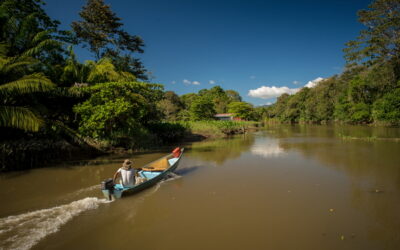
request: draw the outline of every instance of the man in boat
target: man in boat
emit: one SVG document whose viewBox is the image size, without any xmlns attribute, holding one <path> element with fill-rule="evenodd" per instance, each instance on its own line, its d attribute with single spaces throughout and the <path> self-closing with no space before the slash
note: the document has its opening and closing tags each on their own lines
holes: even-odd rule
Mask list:
<svg viewBox="0 0 400 250">
<path fill-rule="evenodd" d="M 141 183 L 146 180 L 144 178 L 140 177 L 138 173 L 141 169 L 141 168 L 136 169 L 132 168 L 132 163 L 133 162 L 128 159 L 126 159 L 123 164 L 121 168 L 118 169 L 113 178 L 114 183 L 116 183 L 117 178 L 120 177 L 120 182 L 123 187 L 132 187 Z"/>
</svg>

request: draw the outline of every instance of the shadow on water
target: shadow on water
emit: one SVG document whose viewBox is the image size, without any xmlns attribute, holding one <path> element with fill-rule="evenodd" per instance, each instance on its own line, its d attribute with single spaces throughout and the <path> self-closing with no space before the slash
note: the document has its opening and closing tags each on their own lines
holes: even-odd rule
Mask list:
<svg viewBox="0 0 400 250">
<path fill-rule="evenodd" d="M 191 167 L 186 167 L 175 170 L 174 173 L 180 176 L 185 176 L 190 174 L 198 170 L 201 166 L 193 166 Z"/>
<path fill-rule="evenodd" d="M 73 161 L 68 161 L 62 164 L 58 165 L 66 167 L 71 166 L 76 166 L 81 165 L 79 166 L 90 165 L 100 165 L 107 164 L 120 163 L 126 158 L 135 158 L 139 156 L 142 156 L 158 154 L 166 154 L 170 153 L 173 149 L 173 147 L 163 147 L 156 150 L 154 149 L 141 152 L 132 152 L 126 151 L 122 153 L 116 153 L 98 157 L 94 159 L 83 160 Z"/>
</svg>

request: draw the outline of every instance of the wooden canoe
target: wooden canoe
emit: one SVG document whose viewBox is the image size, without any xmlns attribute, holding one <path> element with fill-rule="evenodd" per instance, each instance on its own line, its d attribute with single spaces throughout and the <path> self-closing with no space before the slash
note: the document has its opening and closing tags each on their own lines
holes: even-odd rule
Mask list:
<svg viewBox="0 0 400 250">
<path fill-rule="evenodd" d="M 142 167 L 142 170 L 138 172 L 140 176 L 146 178 L 146 181 L 132 187 L 124 187 L 120 184 L 113 184 L 111 179 L 102 182 L 102 191 L 107 200 L 114 200 L 122 197 L 127 195 L 136 193 L 152 186 L 162 180 L 170 173 L 174 171 L 178 166 L 183 154 L 184 149 L 182 147 L 181 153 L 177 159 L 171 154 L 165 156 Z"/>
</svg>

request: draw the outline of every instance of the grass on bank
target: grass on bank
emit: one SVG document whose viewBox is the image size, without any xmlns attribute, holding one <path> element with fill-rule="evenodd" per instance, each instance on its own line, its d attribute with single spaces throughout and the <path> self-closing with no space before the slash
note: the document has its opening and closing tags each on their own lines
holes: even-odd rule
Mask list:
<svg viewBox="0 0 400 250">
<path fill-rule="evenodd" d="M 259 122 L 243 121 L 224 121 L 208 120 L 206 121 L 187 121 L 163 122 L 148 124 L 147 126 L 136 129 L 134 134 L 121 136 L 113 135 L 113 139 L 96 140 L 99 147 L 107 150 L 107 148 L 120 147 L 127 149 L 134 149 L 139 150 L 172 143 L 180 141 L 185 138 L 189 138 L 194 135 L 197 136 L 199 135 L 206 138 L 218 138 L 236 134 L 241 134 L 251 129 L 255 129 L 259 126 Z"/>
<path fill-rule="evenodd" d="M 186 128 L 187 132 L 194 134 L 201 135 L 205 137 L 222 137 L 230 135 L 243 133 L 250 129 L 254 129 L 254 128 L 258 127 L 258 122 L 244 121 L 215 121 L 212 120 L 208 121 L 183 121 L 177 122 Z"/>
<path fill-rule="evenodd" d="M 339 133 L 339 137 L 344 140 L 359 140 L 372 142 L 373 141 L 387 141 L 400 142 L 400 138 L 388 138 L 373 136 L 360 137 L 345 135 Z"/>
</svg>

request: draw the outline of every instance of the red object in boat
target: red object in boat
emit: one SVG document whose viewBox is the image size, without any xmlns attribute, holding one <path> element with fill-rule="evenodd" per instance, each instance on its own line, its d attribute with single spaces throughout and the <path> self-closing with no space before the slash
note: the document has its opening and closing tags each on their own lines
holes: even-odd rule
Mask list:
<svg viewBox="0 0 400 250">
<path fill-rule="evenodd" d="M 175 148 L 172 152 L 172 155 L 176 158 L 178 158 L 180 156 L 181 152 L 181 151 L 180 147 Z"/>
</svg>

